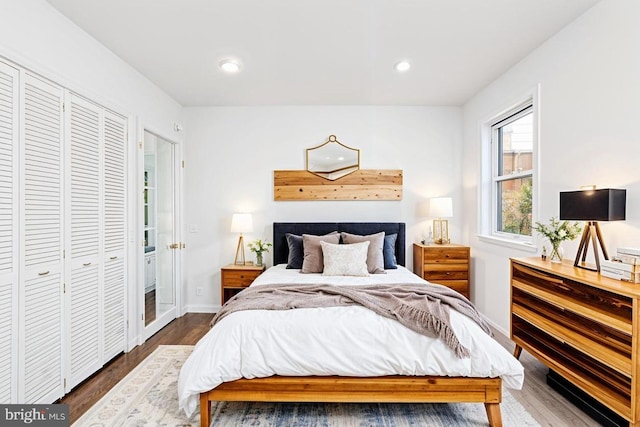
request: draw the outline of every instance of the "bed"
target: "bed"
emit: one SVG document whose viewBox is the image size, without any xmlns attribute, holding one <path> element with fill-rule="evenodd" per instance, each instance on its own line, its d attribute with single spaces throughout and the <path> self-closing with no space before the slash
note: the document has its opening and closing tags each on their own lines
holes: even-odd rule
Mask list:
<svg viewBox="0 0 640 427">
<path fill-rule="evenodd" d="M 523 368 L 515 358 L 464 315 L 451 311 L 451 322 L 461 342 L 471 350 L 471 358 L 459 359 L 451 356 L 451 349 L 439 340 L 420 335 L 395 321 L 378 315 L 363 307 L 351 306 L 277 311 L 259 310 L 236 312 L 219 321 L 196 346 L 181 370 L 178 387 L 180 406 L 188 415 L 194 411 L 199 399 L 201 426 L 208 426 L 211 421 L 211 401 L 335 402 L 469 402 L 484 403 L 490 426 L 502 426 L 500 407 L 503 383 L 508 387 L 520 389 L 523 381 Z M 383 283 L 394 283 L 400 280 L 415 283 L 427 283 L 404 268 L 406 252 L 404 223 L 273 223 L 273 245 L 274 266 L 257 278 L 252 287 L 277 284 L 281 286 L 322 281 L 334 286 L 367 284 L 371 280 Z M 372 274 L 367 277 L 341 277 L 303 274 L 297 269 L 285 268 L 290 263 L 289 250 L 292 246 L 286 235 L 300 236 L 304 234 L 320 236 L 336 231 L 362 236 L 385 232 L 385 250 L 392 249 L 397 268 L 385 270 L 385 274 Z M 386 238 L 395 236 L 394 242 Z"/>
</svg>

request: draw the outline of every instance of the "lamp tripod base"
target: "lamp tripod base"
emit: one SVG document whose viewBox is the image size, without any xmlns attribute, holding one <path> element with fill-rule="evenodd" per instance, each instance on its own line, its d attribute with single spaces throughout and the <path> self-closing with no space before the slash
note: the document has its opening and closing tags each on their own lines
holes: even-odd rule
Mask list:
<svg viewBox="0 0 640 427">
<path fill-rule="evenodd" d="M 601 268 L 600 263 L 598 247 L 598 242 L 605 260 L 610 260 L 602 237 L 599 225 L 597 221 L 588 221 L 585 225 L 577 254 L 575 259 L 574 266 L 588 270 L 600 272 Z M 589 246 L 589 243 L 592 243 L 596 267 L 594 268 L 587 266 L 585 262 Z"/>
</svg>

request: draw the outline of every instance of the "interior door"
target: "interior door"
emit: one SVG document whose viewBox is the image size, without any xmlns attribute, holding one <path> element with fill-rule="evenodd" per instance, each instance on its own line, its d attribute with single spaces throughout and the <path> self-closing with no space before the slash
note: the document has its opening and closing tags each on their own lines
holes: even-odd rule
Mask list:
<svg viewBox="0 0 640 427">
<path fill-rule="evenodd" d="M 176 287 L 178 251 L 176 219 L 177 206 L 176 189 L 177 164 L 176 157 L 176 144 L 146 130 L 144 134 L 144 189 L 143 193 L 144 235 L 144 279 L 140 289 L 144 294 L 142 300 L 144 304 L 144 340 L 148 339 L 176 317 Z"/>
<path fill-rule="evenodd" d="M 63 299 L 64 278 L 63 273 L 64 213 L 63 194 L 64 189 L 63 122 L 63 89 L 28 73 L 25 78 L 23 111 L 24 123 L 24 132 L 20 139 L 22 164 L 20 191 L 22 197 L 21 226 L 21 280 L 19 306 L 21 324 L 18 328 L 25 338 L 19 339 L 19 382 L 18 402 L 44 403 L 53 402 L 64 394 L 63 344 L 64 340 Z"/>
<path fill-rule="evenodd" d="M 66 317 L 69 356 L 66 361 L 68 375 L 66 387 L 69 391 L 103 365 L 101 348 L 102 320 L 101 312 L 102 302 L 102 280 L 101 239 L 103 232 L 101 227 L 103 207 L 102 174 L 102 157 L 104 133 L 104 115 L 101 107 L 77 95 L 69 93 L 66 102 L 66 177 L 65 215 L 67 219 L 65 259 L 65 281 L 67 310 Z"/>
</svg>

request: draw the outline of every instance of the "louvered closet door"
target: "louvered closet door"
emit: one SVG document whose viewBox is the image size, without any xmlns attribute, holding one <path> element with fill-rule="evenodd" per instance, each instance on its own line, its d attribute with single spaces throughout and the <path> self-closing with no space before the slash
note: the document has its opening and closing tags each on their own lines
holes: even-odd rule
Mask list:
<svg viewBox="0 0 640 427">
<path fill-rule="evenodd" d="M 62 89 L 25 73 L 24 100 L 22 108 L 22 164 L 21 185 L 22 189 L 21 232 L 22 237 L 20 306 L 21 320 L 20 359 L 18 401 L 29 403 L 50 403 L 63 395 L 62 332 L 63 295 L 62 290 L 62 249 L 63 245 L 62 194 L 63 165 L 62 154 L 63 145 L 62 130 Z"/>
<path fill-rule="evenodd" d="M 0 403 L 12 403 L 17 401 L 17 334 L 18 268 L 18 198 L 17 179 L 18 119 L 19 115 L 18 104 L 18 94 L 19 70 L 0 62 Z"/>
<path fill-rule="evenodd" d="M 104 138 L 104 281 L 104 363 L 125 350 L 125 251 L 126 237 L 125 232 L 126 204 L 126 183 L 125 179 L 127 127 L 126 119 L 107 110 L 105 115 Z"/>
<path fill-rule="evenodd" d="M 66 118 L 67 140 L 67 197 L 66 201 L 67 221 L 67 285 L 69 350 L 67 391 L 72 388 L 102 366 L 102 346 L 101 342 L 102 328 L 102 293 L 100 256 L 101 250 L 101 191 L 102 143 L 103 113 L 102 108 L 70 93 L 68 97 Z"/>
</svg>

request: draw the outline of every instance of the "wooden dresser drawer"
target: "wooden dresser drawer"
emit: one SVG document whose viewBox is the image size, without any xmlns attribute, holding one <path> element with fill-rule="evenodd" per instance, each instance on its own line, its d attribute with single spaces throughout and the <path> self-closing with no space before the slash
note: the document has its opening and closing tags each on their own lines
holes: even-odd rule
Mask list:
<svg viewBox="0 0 640 427">
<path fill-rule="evenodd" d="M 413 250 L 414 269 L 414 273 L 428 281 L 449 287 L 459 292 L 470 299 L 470 276 L 469 272 L 470 252 L 470 248 L 466 246 L 454 244 L 434 244 L 430 245 L 414 244 Z"/>
<path fill-rule="evenodd" d="M 469 299 L 468 288 L 469 290 L 469 284 L 468 280 L 434 280 L 433 283 L 439 284 L 450 288 L 462 294 Z"/>
<path fill-rule="evenodd" d="M 468 280 L 468 273 L 469 275 L 467 264 L 452 264 L 450 265 L 438 265 L 431 269 L 425 268 L 423 278 L 429 281 L 446 280 Z"/>
<path fill-rule="evenodd" d="M 460 262 L 468 263 L 469 257 L 469 248 L 435 248 L 424 252 L 424 263 L 434 263 L 438 264 L 445 263 L 462 263 Z"/>
</svg>

